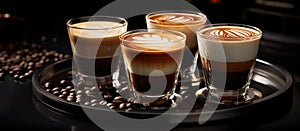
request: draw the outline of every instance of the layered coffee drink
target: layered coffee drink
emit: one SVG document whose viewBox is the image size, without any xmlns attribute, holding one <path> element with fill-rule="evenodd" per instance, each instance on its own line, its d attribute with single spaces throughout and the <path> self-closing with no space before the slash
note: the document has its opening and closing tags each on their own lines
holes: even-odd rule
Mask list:
<svg viewBox="0 0 300 131">
<path fill-rule="evenodd" d="M 198 51 L 197 40 L 196 31 L 199 27 L 204 25 L 205 24 L 207 19 L 205 15 L 197 12 L 187 11 L 160 11 L 152 13 L 151 13 L 146 16 L 147 26 L 149 28 L 158 28 L 163 29 L 174 30 L 179 31 L 183 33 L 187 36 L 186 45 L 187 46 L 184 57 L 182 66 L 185 68 L 192 65 L 194 60 L 194 57 L 197 55 Z M 192 58 L 187 58 L 192 56 L 187 53 L 191 53 L 193 55 Z"/>
<path fill-rule="evenodd" d="M 121 37 L 122 42 L 121 47 L 129 79 L 134 90 L 136 95 L 142 95 L 146 97 L 158 97 L 173 94 L 178 75 L 179 70 L 183 56 L 185 44 L 185 35 L 179 32 L 168 32 L 161 30 L 153 30 L 149 29 L 147 30 L 143 30 L 130 32 L 123 35 Z"/>
<path fill-rule="evenodd" d="M 103 77 L 110 76 L 119 69 L 119 60 L 120 52 L 118 48 L 120 44 L 119 38 L 120 34 L 125 32 L 127 29 L 127 25 L 126 21 L 120 22 L 117 21 L 101 20 L 99 16 L 99 20 L 86 21 L 75 23 L 69 26 L 68 31 L 72 49 L 73 55 L 73 59 L 75 63 L 78 74 L 83 77 Z M 94 70 L 89 68 L 88 64 L 94 64 Z"/>
<path fill-rule="evenodd" d="M 198 32 L 200 55 L 203 67 L 203 71 L 206 82 L 211 89 L 216 89 L 225 90 L 225 96 L 227 91 L 236 91 L 244 89 L 249 85 L 252 74 L 252 70 L 255 63 L 259 47 L 260 40 L 263 33 L 258 29 L 254 27 L 245 25 L 217 24 L 203 29 Z M 211 76 L 214 75 L 221 75 L 226 77 L 225 80 L 221 78 Z M 225 83 L 225 88 L 224 85 L 224 81 Z"/>
</svg>

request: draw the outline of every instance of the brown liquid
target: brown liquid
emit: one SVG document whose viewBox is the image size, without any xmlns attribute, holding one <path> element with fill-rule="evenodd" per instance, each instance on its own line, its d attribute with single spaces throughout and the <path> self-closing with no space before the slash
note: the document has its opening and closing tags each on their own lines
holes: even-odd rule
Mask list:
<svg viewBox="0 0 300 131">
<path fill-rule="evenodd" d="M 215 75 L 220 74 L 226 74 L 226 78 L 225 89 L 223 90 L 236 90 L 241 88 L 247 83 L 249 75 L 249 73 L 255 61 L 255 59 L 247 61 L 237 62 L 225 62 L 227 63 L 222 62 L 218 62 L 210 60 L 204 59 L 206 58 L 201 57 L 201 61 L 203 66 L 203 72 L 207 82 L 212 84 L 213 87 L 218 88 L 223 88 L 222 83 L 223 85 L 223 79 L 212 78 L 211 76 L 212 70 Z M 223 69 L 225 68 L 222 68 L 225 64 L 226 66 L 226 70 Z M 213 68 L 213 69 L 210 68 L 214 67 Z"/>
<path fill-rule="evenodd" d="M 76 55 L 73 56 L 74 60 L 74 61 L 77 67 L 77 70 L 80 74 L 89 76 L 93 76 L 94 73 L 95 75 L 96 76 L 107 76 L 111 74 L 117 70 L 119 62 L 119 56 L 104 58 L 95 58 L 83 57 Z M 89 69 L 92 68 L 87 64 L 95 62 L 95 65 L 91 67 L 94 67 L 94 71 L 94 72 L 90 72 L 93 71 L 93 70 Z"/>
<path fill-rule="evenodd" d="M 132 81 L 133 86 L 135 90 L 141 93 L 145 93 L 145 91 L 147 95 L 158 95 L 165 94 L 169 92 L 173 89 L 174 89 L 177 76 L 177 72 L 172 74 L 161 76 L 145 76 L 132 73 L 130 74 Z M 160 93 L 160 89 L 164 89 L 164 91 Z M 150 89 L 155 91 L 147 92 L 147 91 L 151 90 Z M 165 83 L 161 83 L 165 81 L 167 82 Z"/>
</svg>

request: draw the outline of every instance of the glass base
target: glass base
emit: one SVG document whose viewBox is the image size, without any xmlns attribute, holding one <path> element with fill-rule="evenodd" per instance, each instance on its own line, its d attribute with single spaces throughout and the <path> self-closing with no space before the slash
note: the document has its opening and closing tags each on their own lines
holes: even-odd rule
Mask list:
<svg viewBox="0 0 300 131">
<path fill-rule="evenodd" d="M 245 92 L 241 94 L 236 93 L 238 92 L 227 91 L 223 92 L 223 96 L 221 98 L 221 93 L 217 93 L 213 91 L 210 92 L 207 88 L 203 88 L 197 91 L 196 93 L 197 99 L 203 102 L 212 102 L 217 103 L 223 105 L 239 105 L 252 103 L 254 100 L 262 98 L 262 94 L 259 90 L 252 88 L 248 87 L 244 89 L 246 90 L 240 90 Z M 216 95 L 217 94 L 219 95 Z M 233 96 L 230 96 L 231 95 Z"/>
</svg>

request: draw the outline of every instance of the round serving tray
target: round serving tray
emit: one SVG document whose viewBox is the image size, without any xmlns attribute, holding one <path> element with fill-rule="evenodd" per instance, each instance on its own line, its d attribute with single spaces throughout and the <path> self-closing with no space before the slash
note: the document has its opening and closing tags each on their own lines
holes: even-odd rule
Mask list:
<svg viewBox="0 0 300 131">
<path fill-rule="evenodd" d="M 254 99 L 251 103 L 242 105 L 219 108 L 216 110 L 208 120 L 208 122 L 213 121 L 219 121 L 233 118 L 246 117 L 252 117 L 255 115 L 255 119 L 259 119 L 259 116 L 264 117 L 263 114 L 268 114 L 272 112 L 278 112 L 282 113 L 284 111 L 281 109 L 289 109 L 292 104 L 292 89 L 293 79 L 291 75 L 288 71 L 281 67 L 265 61 L 257 59 L 256 64 L 254 68 L 254 74 L 251 83 L 251 88 L 260 92 L 262 95 L 260 98 Z M 106 108 L 96 107 L 87 106 L 65 100 L 51 93 L 47 92 L 43 85 L 44 82 L 54 79 L 66 79 L 66 74 L 72 70 L 72 59 L 65 59 L 67 60 L 60 61 L 46 67 L 35 72 L 32 79 L 33 85 L 33 92 L 35 97 L 42 103 L 50 109 L 57 111 L 64 114 L 78 117 L 87 118 L 83 109 L 99 111 L 104 112 L 111 113 L 112 110 Z M 129 112 L 122 110 L 113 110 L 122 114 L 139 118 L 139 116 L 157 116 L 162 112 L 143 110 L 137 110 L 129 111 Z M 204 115 L 212 112 L 201 112 L 201 109 L 197 108 L 191 110 L 191 111 L 187 116 L 181 123 L 198 123 L 199 118 L 200 114 Z M 180 115 L 180 111 L 175 114 L 167 114 L 170 115 Z M 197 100 L 195 104 L 197 104 Z"/>
</svg>

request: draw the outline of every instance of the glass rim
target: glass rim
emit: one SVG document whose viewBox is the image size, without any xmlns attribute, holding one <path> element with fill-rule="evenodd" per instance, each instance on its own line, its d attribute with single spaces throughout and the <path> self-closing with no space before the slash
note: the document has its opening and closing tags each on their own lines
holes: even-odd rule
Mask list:
<svg viewBox="0 0 300 131">
<path fill-rule="evenodd" d="M 138 29 L 127 31 L 123 33 L 119 36 L 119 40 L 122 42 L 119 44 L 124 45 L 123 42 L 126 42 L 135 43 L 137 42 L 132 42 L 132 40 L 127 40 L 124 38 L 126 35 L 140 32 L 149 32 L 149 30 L 158 30 L 163 31 L 167 33 L 171 33 L 176 35 L 177 34 L 181 35 L 181 38 L 172 42 L 172 43 L 176 43 L 186 39 L 187 38 L 185 34 L 179 31 L 172 30 L 168 29 L 154 28 L 149 28 L 145 29 Z M 171 43 L 169 42 L 157 42 L 160 43 Z M 185 46 L 185 43 L 184 44 Z"/>
<path fill-rule="evenodd" d="M 201 18 L 200 20 L 186 23 L 184 22 L 180 22 L 183 24 L 189 25 L 201 23 L 205 23 L 207 21 L 207 17 L 204 13 L 195 11 L 187 10 L 162 10 L 158 11 L 154 11 L 149 13 L 145 16 L 146 20 L 149 20 L 151 23 L 160 24 L 158 23 L 154 20 L 149 18 L 151 16 L 159 14 L 163 14 L 176 13 L 183 13 L 195 15 L 200 16 Z M 170 24 L 165 24 L 168 25 Z"/>
<path fill-rule="evenodd" d="M 210 29 L 214 29 L 216 27 L 223 26 L 236 27 L 240 27 L 255 31 L 256 32 L 258 33 L 253 36 L 251 36 L 244 38 L 239 38 L 242 40 L 255 40 L 251 38 L 255 38 L 259 37 L 258 38 L 262 37 L 263 32 L 262 31 L 260 28 L 250 25 L 246 24 L 232 23 L 215 23 L 213 24 L 207 24 L 202 26 L 196 31 L 196 35 L 201 37 L 202 38 L 213 40 L 226 41 L 236 41 L 237 38 L 224 38 L 220 39 L 220 37 L 216 36 L 208 36 L 202 33 L 202 32 Z"/>
<path fill-rule="evenodd" d="M 67 21 L 67 23 L 66 23 L 69 28 L 79 29 L 86 30 L 104 30 L 120 28 L 125 26 L 129 24 L 128 23 L 127 20 L 121 17 L 113 16 L 107 16 L 103 15 L 105 16 L 84 16 L 72 18 Z M 79 23 L 84 21 L 80 21 L 82 19 L 86 20 L 85 22 L 93 21 L 102 21 L 100 20 L 101 18 L 103 19 L 110 19 L 119 20 L 119 22 L 115 22 L 120 24 L 119 26 L 115 26 L 102 28 L 91 28 L 83 27 L 73 26 L 75 25 L 70 23 L 77 20 L 78 20 L 81 22 L 76 22 Z M 97 18 L 94 20 L 93 19 L 93 18 Z M 97 19 L 99 18 L 99 20 Z M 104 21 L 106 20 L 102 20 Z"/>
</svg>

